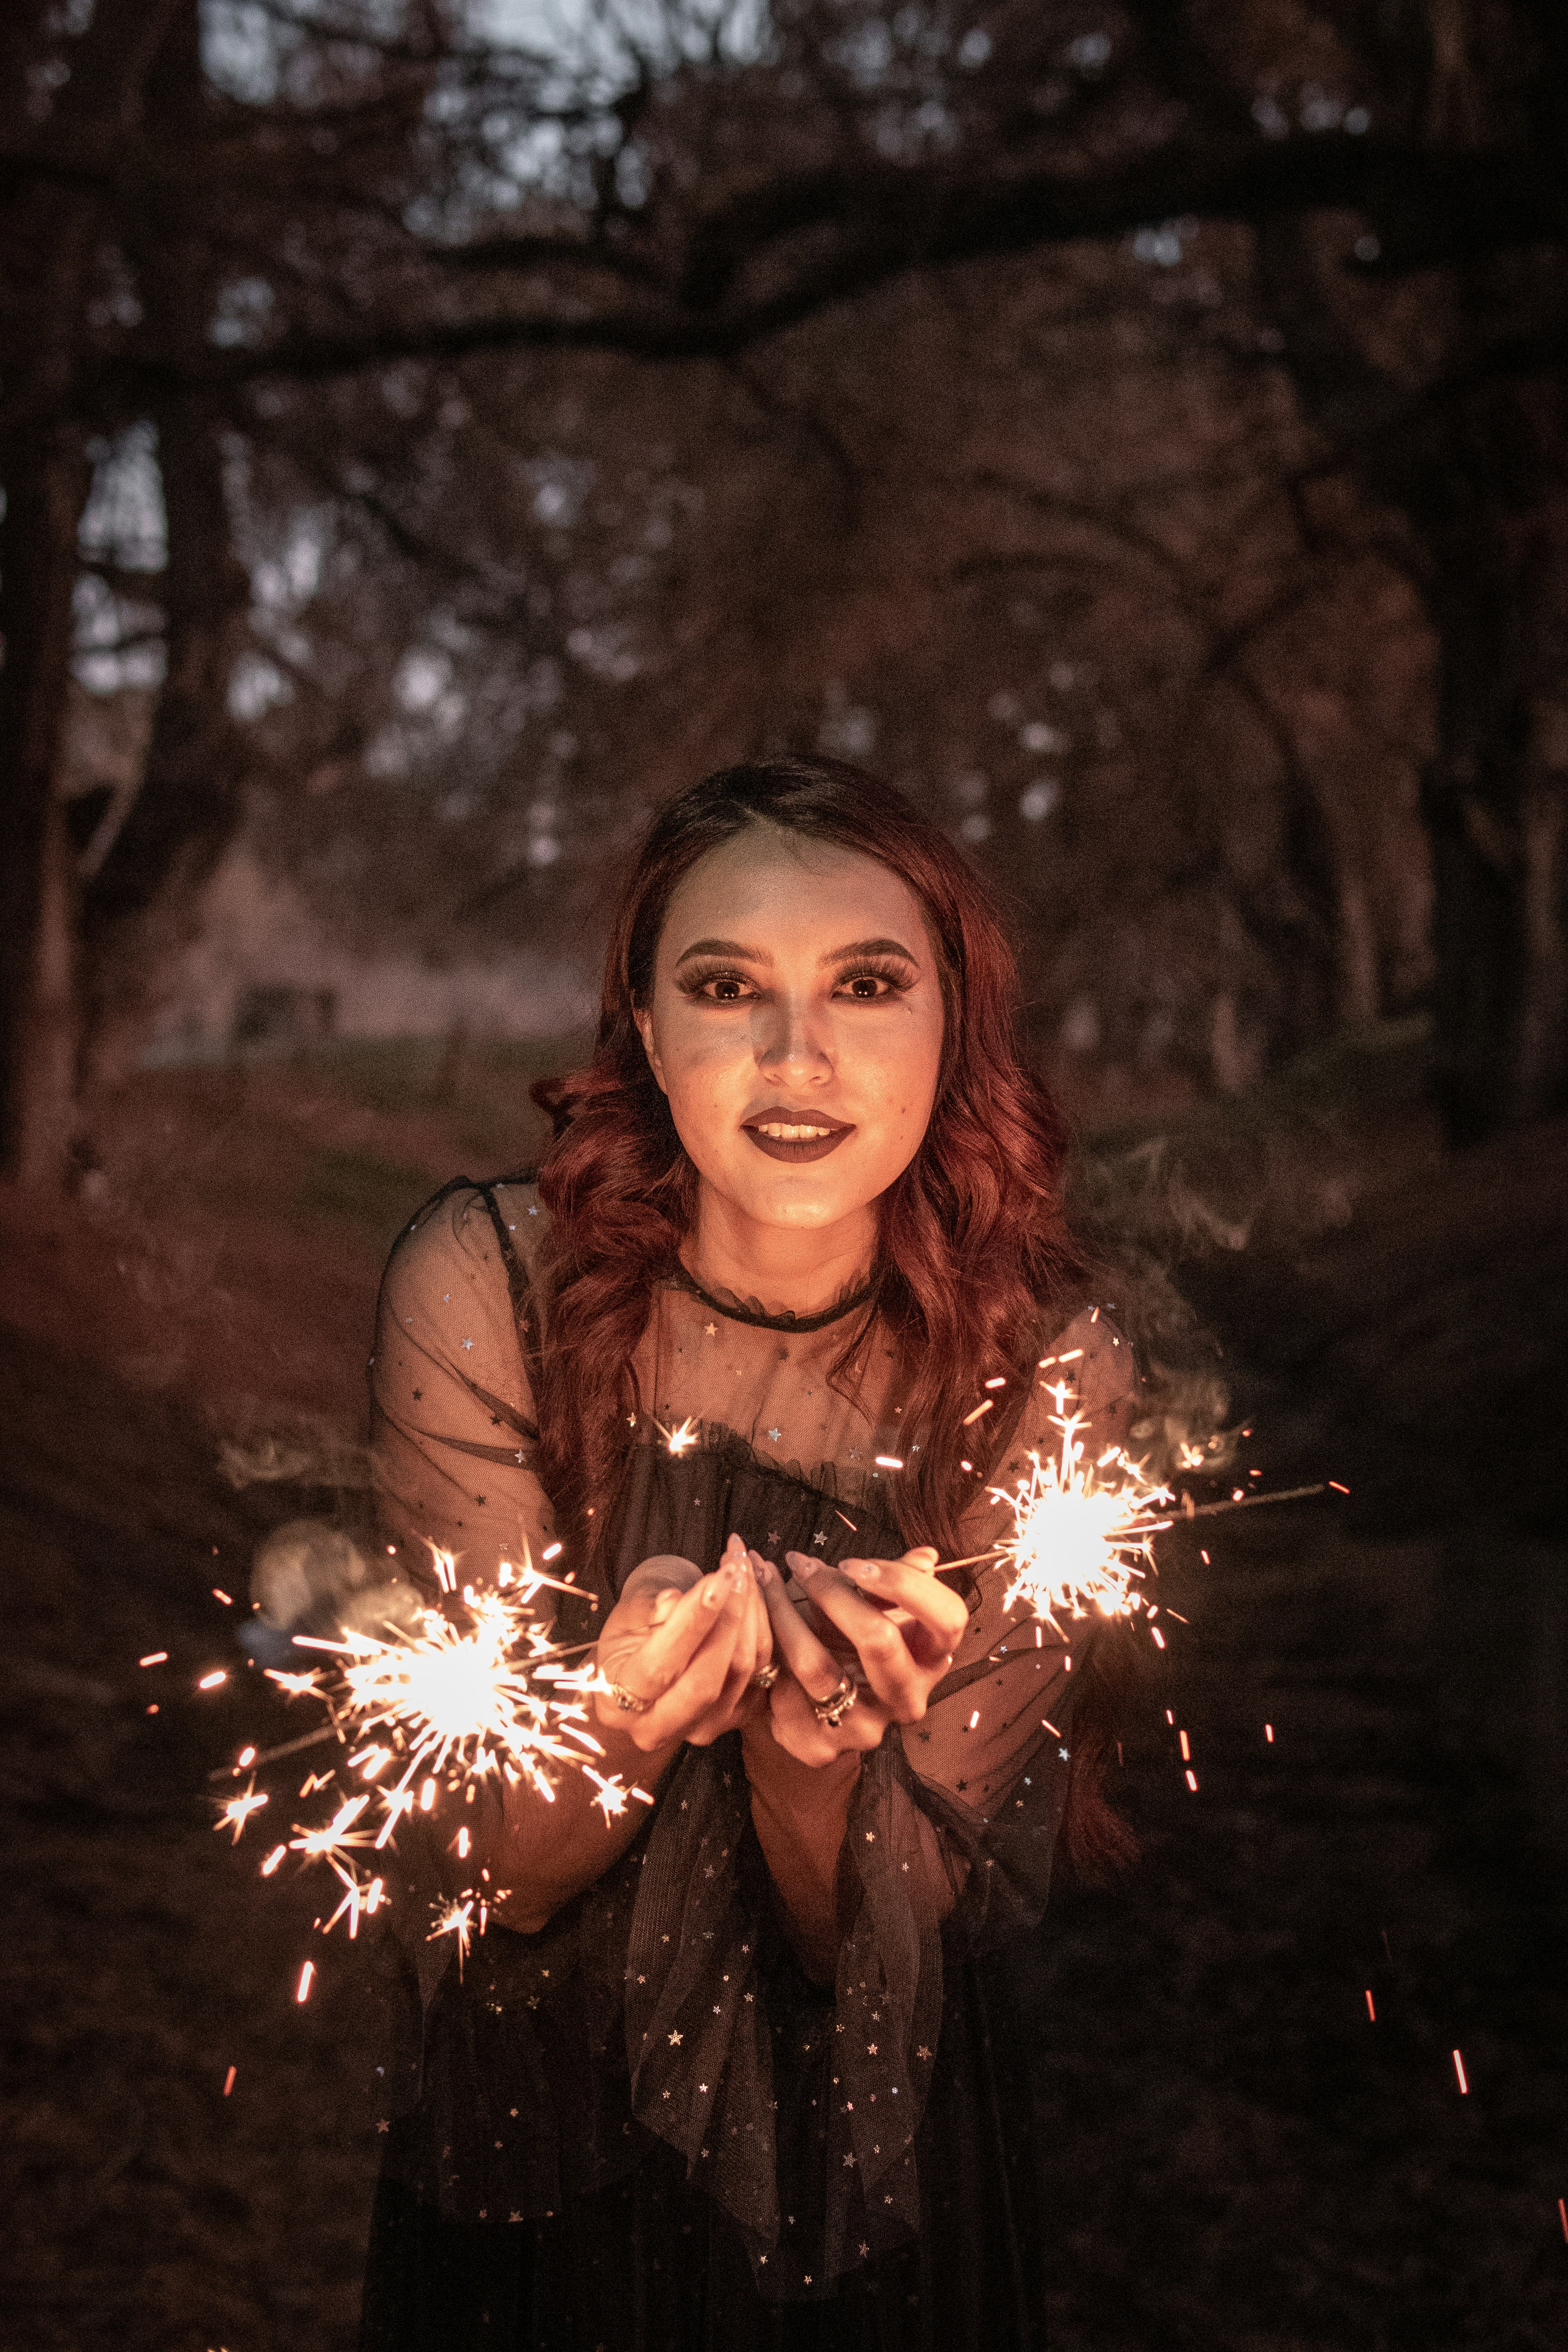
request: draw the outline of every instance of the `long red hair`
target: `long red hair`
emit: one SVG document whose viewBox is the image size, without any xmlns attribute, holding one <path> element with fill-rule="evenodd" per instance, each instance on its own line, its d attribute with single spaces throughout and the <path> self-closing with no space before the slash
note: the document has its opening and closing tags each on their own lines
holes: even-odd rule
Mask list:
<svg viewBox="0 0 1568 2352">
<path fill-rule="evenodd" d="M 978 1433 L 960 1423 L 986 1380 L 1031 1367 L 1042 1334 L 1068 1319 L 1087 1279 L 1088 1262 L 1068 1231 L 1059 1185 L 1066 1136 L 1053 1101 L 1017 1050 L 1015 958 L 976 877 L 942 833 L 892 786 L 834 760 L 787 758 L 729 767 L 678 795 L 656 814 L 615 916 L 606 958 L 596 1049 L 587 1067 L 533 1087 L 556 1132 L 538 1181 L 552 1226 L 542 1274 L 543 1318 L 526 1336 L 542 1436 L 536 1464 L 562 1525 L 587 1553 L 626 1458 L 628 1417 L 639 1409 L 632 1365 L 658 1285 L 694 1225 L 699 1183 L 649 1066 L 634 1014 L 650 997 L 658 943 L 672 891 L 702 856 L 762 824 L 873 857 L 907 883 L 921 903 L 936 954 L 946 1013 L 935 1104 L 919 1151 L 881 1200 L 874 1306 L 853 1323 L 834 1377 L 850 1377 L 875 1318 L 891 1339 L 904 1431 L 920 1438 L 919 1466 L 898 1484 L 898 1523 L 905 1539 L 959 1552 L 959 1518 L 977 1483 L 959 1470 Z M 1109 1815 L 1082 1782 L 1079 1802 L 1069 1797 L 1069 1848 L 1081 1862 L 1116 1843 Z M 997 1414 L 985 1461 L 999 1459 L 1012 1428 Z"/>
</svg>

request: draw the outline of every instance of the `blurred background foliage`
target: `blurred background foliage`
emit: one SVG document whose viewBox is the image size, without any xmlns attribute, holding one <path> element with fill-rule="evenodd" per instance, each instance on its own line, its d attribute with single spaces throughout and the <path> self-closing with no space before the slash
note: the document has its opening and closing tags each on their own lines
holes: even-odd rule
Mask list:
<svg viewBox="0 0 1568 2352">
<path fill-rule="evenodd" d="M 762 750 L 817 746 L 893 774 L 940 816 L 1007 902 L 1022 945 L 1031 1049 L 1091 1124 L 1178 1119 L 1348 1037 L 1425 1034 L 1425 1082 L 1452 1139 L 1472 1140 L 1562 1108 L 1568 1071 L 1564 844 L 1568 536 L 1563 382 L 1568 31 L 1552 0 L 18 0 L 1 36 L 0 754 L 5 764 L 0 1095 L 12 1172 L 58 1190 L 102 1162 L 102 1105 L 134 1069 L 405 1035 L 469 1045 L 582 1034 L 608 884 L 651 803 L 707 766 Z"/>
</svg>

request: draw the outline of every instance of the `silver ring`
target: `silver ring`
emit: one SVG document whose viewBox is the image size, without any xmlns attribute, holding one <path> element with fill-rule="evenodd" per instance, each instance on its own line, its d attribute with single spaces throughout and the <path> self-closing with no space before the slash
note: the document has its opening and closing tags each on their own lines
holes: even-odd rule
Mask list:
<svg viewBox="0 0 1568 2352">
<path fill-rule="evenodd" d="M 826 1727 L 837 1729 L 858 1701 L 858 1690 L 849 1676 L 844 1676 L 833 1692 L 822 1699 L 812 1703 L 813 1712 L 818 1721 Z"/>
<path fill-rule="evenodd" d="M 622 1711 L 631 1714 L 640 1714 L 647 1711 L 653 1703 L 651 1699 L 637 1696 L 621 1685 L 606 1678 L 608 1692 Z"/>
<path fill-rule="evenodd" d="M 771 1690 L 779 1678 L 780 1669 L 776 1664 L 770 1664 L 755 1673 L 751 1679 L 755 1686 L 764 1693 Z"/>
</svg>

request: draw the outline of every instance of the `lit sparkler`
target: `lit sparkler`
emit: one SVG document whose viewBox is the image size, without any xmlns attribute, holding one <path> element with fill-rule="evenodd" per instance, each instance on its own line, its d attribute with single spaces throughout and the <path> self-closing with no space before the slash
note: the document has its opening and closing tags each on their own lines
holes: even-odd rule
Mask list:
<svg viewBox="0 0 1568 2352">
<path fill-rule="evenodd" d="M 1012 1572 L 1004 1606 L 1026 1602 L 1036 1616 L 1061 1632 L 1058 1613 L 1080 1621 L 1093 1612 L 1107 1618 L 1130 1616 L 1146 1605 L 1140 1587 L 1152 1559 L 1152 1538 L 1171 1523 L 1166 1507 L 1173 1498 L 1170 1488 L 1151 1481 L 1121 1446 L 1110 1446 L 1092 1462 L 1085 1461 L 1084 1416 L 1063 1412 L 1057 1422 L 1061 1442 L 1051 1455 L 1030 1452 L 1028 1473 L 1011 1493 L 996 1487 L 989 1491 L 1014 1514 L 1014 1531 L 994 1551 Z"/>
<path fill-rule="evenodd" d="M 327 1708 L 330 1719 L 320 1732 L 250 1759 L 261 1767 L 318 1739 L 338 1741 L 349 1750 L 340 1769 L 364 1784 L 346 1795 L 340 1784 L 331 1817 L 315 1824 L 296 1822 L 287 1848 L 275 1847 L 261 1867 L 270 1876 L 287 1850 L 330 1867 L 344 1892 L 323 1933 L 346 1916 L 349 1936 L 388 1898 L 383 1878 L 363 1876 L 406 1814 L 431 1810 L 440 1782 L 452 1794 L 494 1776 L 554 1801 L 554 1771 L 570 1767 L 584 1773 L 607 1822 L 623 1813 L 632 1798 L 651 1804 L 649 1792 L 595 1769 L 605 1750 L 591 1730 L 590 1700 L 604 1685 L 587 1643 L 552 1646 L 533 1619 L 531 1606 L 541 1590 L 576 1591 L 571 1583 L 544 1574 L 526 1561 L 504 1564 L 499 1590 L 463 1588 L 457 1617 L 436 1608 L 420 1611 L 416 1630 L 389 1623 L 385 1634 L 353 1627 L 333 1637 L 295 1636 L 298 1644 L 324 1654 L 331 1663 L 307 1672 L 269 1671 L 269 1677 L 290 1696 L 312 1696 Z M 456 1935 L 461 1955 L 503 1891 L 469 1889 L 439 1909 L 433 1935 Z M 268 1798 L 255 1791 L 253 1777 L 243 1793 L 223 1801 L 216 1827 L 232 1829 L 236 1841 Z M 441 1593 L 458 1598 L 454 1556 L 431 1547 Z M 300 1797 L 327 1790 L 338 1772 L 308 1775 Z"/>
<path fill-rule="evenodd" d="M 655 1425 L 665 1439 L 668 1452 L 675 1458 L 679 1458 L 699 1444 L 700 1438 L 700 1425 L 695 1417 L 689 1416 L 672 1430 L 665 1428 L 664 1424 L 655 1420 Z"/>
<path fill-rule="evenodd" d="M 1004 1606 L 1026 1602 L 1037 1618 L 1062 1633 L 1058 1613 L 1079 1622 L 1093 1612 L 1107 1618 L 1130 1616 L 1146 1605 L 1140 1586 L 1152 1558 L 1152 1537 L 1172 1523 L 1166 1507 L 1173 1498 L 1169 1487 L 1152 1482 L 1121 1446 L 1109 1446 L 1092 1463 L 1085 1460 L 1087 1416 L 1067 1412 L 1065 1388 L 1058 1388 L 1059 1444 L 1054 1454 L 1028 1453 L 1029 1472 L 1012 1491 L 994 1486 L 988 1493 L 1013 1514 L 1013 1532 L 988 1551 L 942 1565 L 954 1567 L 995 1560 L 1011 1570 Z"/>
</svg>

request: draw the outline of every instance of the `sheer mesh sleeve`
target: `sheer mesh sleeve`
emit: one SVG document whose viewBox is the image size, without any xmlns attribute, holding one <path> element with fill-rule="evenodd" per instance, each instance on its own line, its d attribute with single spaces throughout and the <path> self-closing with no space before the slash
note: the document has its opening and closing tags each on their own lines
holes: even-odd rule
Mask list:
<svg viewBox="0 0 1568 2352">
<path fill-rule="evenodd" d="M 940 1786 L 984 1817 L 1018 1779 L 1031 1757 L 1063 1732 L 1070 1706 L 1070 1660 L 1091 1629 L 1068 1624 L 1065 1637 L 1035 1619 L 1026 1605 L 1004 1607 L 1010 1571 L 999 1562 L 978 1568 L 979 1601 L 949 1675 L 935 1694 L 925 1722 L 907 1743 L 919 1778 Z M 989 1490 L 1009 1492 L 1028 1469 L 1030 1454 L 1047 1454 L 1059 1446 L 1064 1414 L 1082 1419 L 1086 1459 L 1094 1460 L 1110 1446 L 1125 1444 L 1138 1390 L 1131 1349 L 1097 1308 L 1080 1316 L 1044 1354 L 1012 1443 L 963 1524 L 964 1555 L 983 1552 L 1010 1531 L 1013 1514 Z"/>
<path fill-rule="evenodd" d="M 476 1186 L 464 1181 L 449 1187 L 419 1213 L 394 1249 L 383 1283 L 371 1369 L 373 1457 L 380 1527 L 413 1580 L 435 1597 L 428 1546 L 439 1545 L 456 1557 L 459 1584 L 493 1582 L 501 1559 L 520 1560 L 526 1545 L 536 1563 L 553 1538 L 552 1511 L 532 1468 L 538 1430 L 517 1328 L 542 1217 L 531 1185 Z"/>
</svg>

